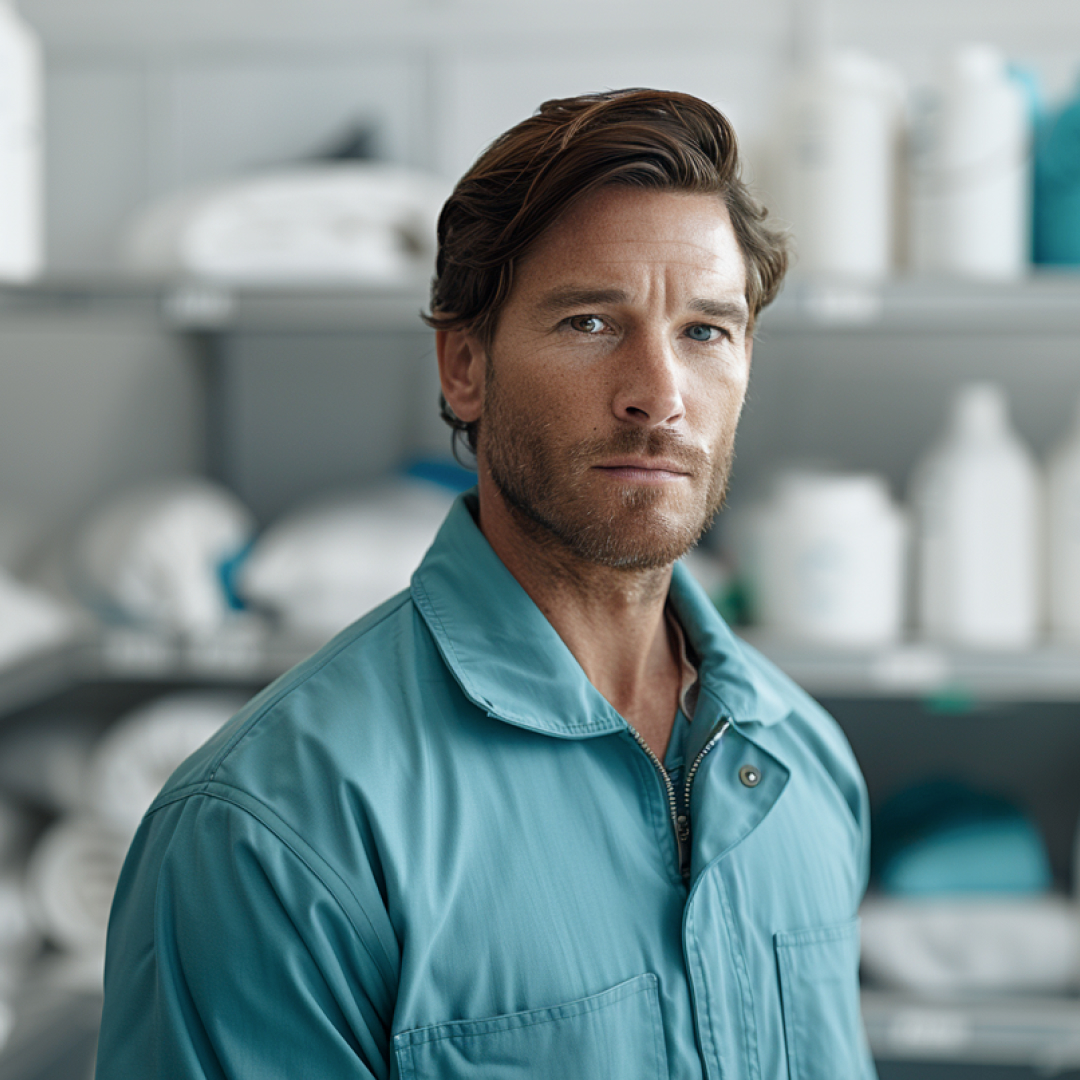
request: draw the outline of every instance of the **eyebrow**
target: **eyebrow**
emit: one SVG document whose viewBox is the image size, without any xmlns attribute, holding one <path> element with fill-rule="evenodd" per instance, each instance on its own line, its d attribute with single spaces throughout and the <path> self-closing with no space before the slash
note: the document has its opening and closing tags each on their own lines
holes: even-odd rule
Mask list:
<svg viewBox="0 0 1080 1080">
<path fill-rule="evenodd" d="M 543 311 L 555 314 L 569 309 L 601 305 L 626 303 L 629 299 L 629 294 L 618 288 L 596 289 L 570 287 L 552 291 L 542 298 L 539 306 Z"/>
<path fill-rule="evenodd" d="M 749 320 L 749 309 L 745 299 L 741 298 L 737 301 L 723 301 L 706 298 L 696 298 L 688 304 L 689 309 L 701 313 L 719 321 L 732 321 L 745 326 Z"/>
<path fill-rule="evenodd" d="M 539 305 L 542 311 L 554 314 L 577 308 L 627 303 L 630 298 L 627 292 L 617 288 L 597 289 L 569 287 L 552 291 L 542 298 Z M 746 325 L 749 320 L 749 309 L 745 300 L 721 300 L 709 298 L 694 298 L 687 305 L 690 310 L 721 321 L 732 321 L 739 325 Z"/>
</svg>

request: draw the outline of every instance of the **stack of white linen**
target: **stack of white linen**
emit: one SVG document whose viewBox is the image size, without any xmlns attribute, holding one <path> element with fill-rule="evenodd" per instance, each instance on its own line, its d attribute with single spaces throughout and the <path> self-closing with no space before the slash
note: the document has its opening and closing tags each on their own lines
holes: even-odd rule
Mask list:
<svg viewBox="0 0 1080 1080">
<path fill-rule="evenodd" d="M 25 887 L 30 918 L 42 936 L 74 959 L 72 970 L 84 971 L 90 980 L 100 977 L 109 909 L 128 846 L 142 816 L 170 774 L 189 755 L 220 729 L 245 701 L 241 695 L 204 691 L 173 694 L 157 699 L 126 714 L 95 738 L 79 732 L 75 721 L 60 724 L 50 735 L 42 735 L 37 749 L 50 748 L 55 765 L 26 778 L 21 791 L 40 805 L 50 802 L 61 813 L 35 843 L 26 868 Z M 15 754 L 8 758 L 5 744 L 0 743 L 5 772 L 9 762 L 32 758 L 32 738 L 19 731 Z"/>
<path fill-rule="evenodd" d="M 125 246 L 126 261 L 142 273 L 166 277 L 193 277 L 218 284 L 258 286 L 302 284 L 381 285 L 411 284 L 426 275 L 433 262 L 436 218 L 448 191 L 444 182 L 415 170 L 367 162 L 331 162 L 279 170 L 173 196 L 146 209 L 133 221 Z"/>
</svg>

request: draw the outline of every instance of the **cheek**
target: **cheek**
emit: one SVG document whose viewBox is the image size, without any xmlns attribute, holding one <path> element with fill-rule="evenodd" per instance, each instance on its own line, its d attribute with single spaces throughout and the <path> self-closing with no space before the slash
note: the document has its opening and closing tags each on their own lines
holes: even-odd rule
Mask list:
<svg viewBox="0 0 1080 1080">
<path fill-rule="evenodd" d="M 589 377 L 588 373 L 562 365 L 547 364 L 521 374 L 515 397 L 529 407 L 535 417 L 550 420 L 557 417 L 561 426 L 577 427 L 583 424 L 599 422 L 599 415 L 606 400 L 604 387 L 598 379 Z"/>
<path fill-rule="evenodd" d="M 718 428 L 718 434 L 727 434 L 739 417 L 744 401 L 747 387 L 746 380 L 731 379 L 719 384 L 714 383 L 699 388 L 696 393 L 697 399 L 703 406 L 699 413 L 703 423 Z"/>
</svg>

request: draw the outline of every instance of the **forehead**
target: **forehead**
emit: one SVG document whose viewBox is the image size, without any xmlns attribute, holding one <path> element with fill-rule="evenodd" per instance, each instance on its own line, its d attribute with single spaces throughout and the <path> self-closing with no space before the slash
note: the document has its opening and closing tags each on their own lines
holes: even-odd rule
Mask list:
<svg viewBox="0 0 1080 1080">
<path fill-rule="evenodd" d="M 540 237 L 520 263 L 515 290 L 524 289 L 531 291 L 562 282 L 566 277 L 588 280 L 661 272 L 692 277 L 718 293 L 744 295 L 746 283 L 745 262 L 724 203 L 718 195 L 664 191 L 653 191 L 609 185 L 589 195 L 573 206 Z"/>
</svg>

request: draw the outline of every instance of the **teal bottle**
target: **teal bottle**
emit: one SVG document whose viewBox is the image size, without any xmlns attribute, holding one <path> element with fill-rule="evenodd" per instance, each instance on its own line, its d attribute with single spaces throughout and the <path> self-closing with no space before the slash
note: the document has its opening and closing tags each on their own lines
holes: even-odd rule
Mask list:
<svg viewBox="0 0 1080 1080">
<path fill-rule="evenodd" d="M 1080 266 L 1080 87 L 1077 94 L 1046 121 L 1036 151 L 1034 194 L 1034 226 L 1033 231 L 1034 261 L 1039 264 Z"/>
</svg>

